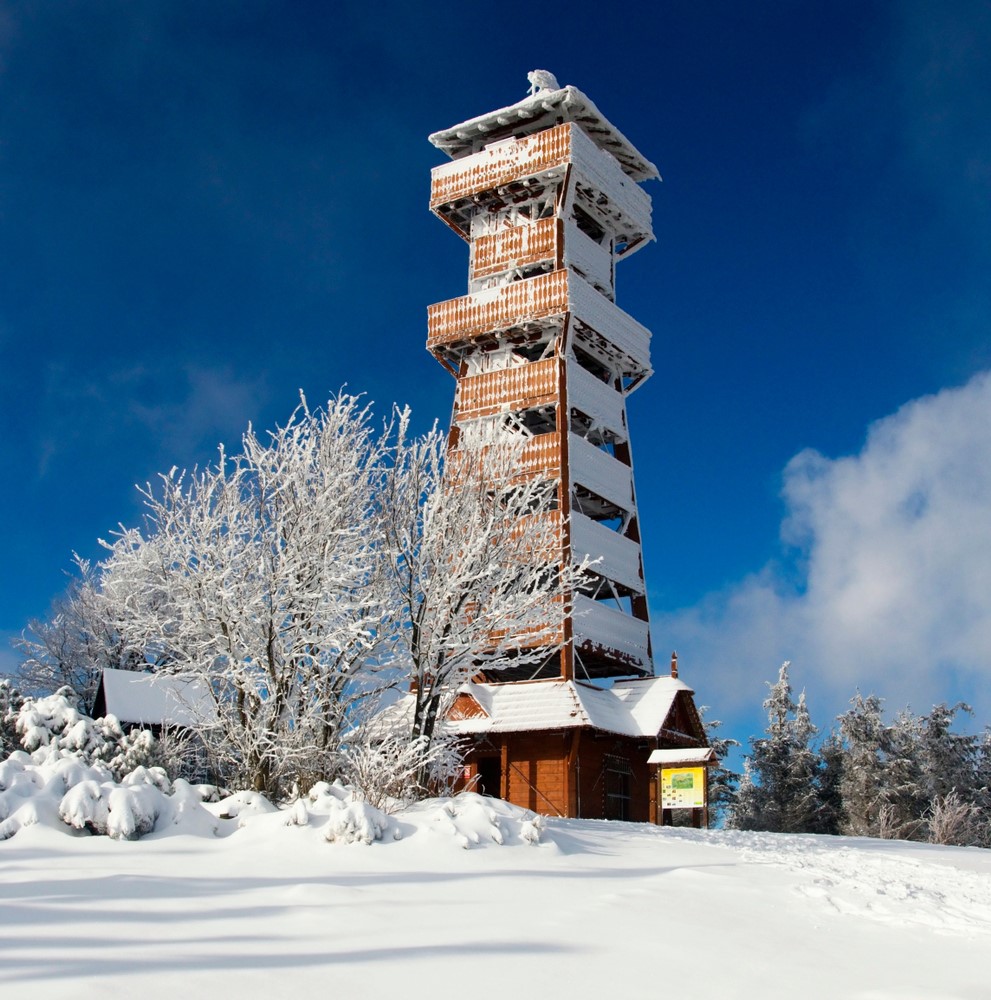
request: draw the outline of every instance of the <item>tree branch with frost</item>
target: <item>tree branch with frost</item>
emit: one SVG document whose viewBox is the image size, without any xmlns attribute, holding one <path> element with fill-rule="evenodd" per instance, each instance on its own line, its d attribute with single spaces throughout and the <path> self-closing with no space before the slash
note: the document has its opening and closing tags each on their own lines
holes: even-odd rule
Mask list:
<svg viewBox="0 0 991 1000">
<path fill-rule="evenodd" d="M 414 699 L 411 739 L 432 741 L 438 723 L 460 686 L 482 670 L 489 676 L 510 665 L 537 667 L 563 645 L 563 623 L 572 606 L 573 593 L 585 579 L 588 563 L 563 565 L 560 560 L 563 519 L 558 504 L 559 480 L 526 473 L 522 458 L 527 439 L 487 420 L 460 429 L 456 447 L 448 451 L 444 437 L 436 429 L 417 439 L 408 435 L 408 412 L 399 415 L 396 454 L 387 483 L 385 532 L 398 597 L 405 620 L 403 635 Z"/>
</svg>

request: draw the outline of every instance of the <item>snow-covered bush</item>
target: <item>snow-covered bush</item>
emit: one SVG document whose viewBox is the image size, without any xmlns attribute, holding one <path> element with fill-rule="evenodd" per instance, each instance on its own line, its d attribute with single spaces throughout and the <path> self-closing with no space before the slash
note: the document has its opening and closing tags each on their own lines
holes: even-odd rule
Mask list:
<svg viewBox="0 0 991 1000">
<path fill-rule="evenodd" d="M 425 806 L 430 818 L 429 828 L 437 835 L 445 839 L 450 838 L 463 849 L 496 845 L 539 845 L 546 823 L 542 816 L 498 800 L 470 792 L 462 792 L 455 796 L 431 801 L 414 808 L 419 809 Z"/>
<path fill-rule="evenodd" d="M 459 771 L 462 758 L 461 748 L 457 742 L 448 737 L 436 737 L 430 742 L 424 736 L 412 741 L 407 738 L 393 735 L 377 739 L 367 738 L 349 745 L 343 752 L 341 772 L 345 783 L 353 787 L 357 796 L 375 808 L 389 812 L 431 794 L 444 794 L 449 791 Z"/>
<path fill-rule="evenodd" d="M 346 801 L 332 797 L 329 802 L 333 803 L 325 837 L 328 842 L 371 844 L 374 840 L 380 840 L 388 824 L 388 817 L 382 812 L 366 802 L 351 799 Z"/>
<path fill-rule="evenodd" d="M 137 767 L 160 765 L 160 756 L 155 738 L 147 729 L 125 733 L 116 718 L 111 715 L 95 720 L 80 712 L 70 689 L 64 688 L 55 694 L 35 699 L 30 698 L 22 700 L 14 720 L 14 731 L 24 749 L 29 752 L 43 750 L 57 759 L 60 754 L 67 753 L 87 764 L 102 763 L 117 780 Z"/>
<path fill-rule="evenodd" d="M 943 797 L 934 799 L 923 816 L 928 840 L 932 844 L 963 846 L 980 844 L 981 835 L 981 810 L 975 803 L 966 801 L 955 790 Z"/>
</svg>

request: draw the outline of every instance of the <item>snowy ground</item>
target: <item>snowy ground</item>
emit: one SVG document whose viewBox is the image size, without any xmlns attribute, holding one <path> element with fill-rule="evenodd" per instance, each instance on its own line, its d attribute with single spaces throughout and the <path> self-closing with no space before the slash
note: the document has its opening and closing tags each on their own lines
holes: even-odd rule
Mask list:
<svg viewBox="0 0 991 1000">
<path fill-rule="evenodd" d="M 196 826 L 153 833 L 136 842 L 89 836 L 44 821 L 25 827 L 0 847 L 0 996 L 42 987 L 62 997 L 257 997 L 313 995 L 368 997 L 618 996 L 635 990 L 697 997 L 906 998 L 986 998 L 991 996 L 991 852 L 861 840 L 668 830 L 629 824 L 549 819 L 537 845 L 526 842 L 533 832 L 520 811 L 473 795 L 421 805 L 390 821 L 382 840 L 371 845 L 325 841 L 328 818 L 312 808 L 306 826 L 286 826 L 287 813 L 242 812 L 239 818 L 215 821 L 222 835 Z"/>
</svg>

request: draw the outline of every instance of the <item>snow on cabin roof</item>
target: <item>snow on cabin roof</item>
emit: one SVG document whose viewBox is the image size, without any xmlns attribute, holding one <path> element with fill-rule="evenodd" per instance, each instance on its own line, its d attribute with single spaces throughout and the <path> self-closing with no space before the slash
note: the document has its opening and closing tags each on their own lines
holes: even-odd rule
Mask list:
<svg viewBox="0 0 991 1000">
<path fill-rule="evenodd" d="M 564 122 L 574 122 L 602 149 L 614 156 L 626 174 L 638 182 L 661 178 L 656 166 L 640 154 L 628 139 L 605 118 L 590 99 L 575 87 L 568 86 L 554 91 L 541 91 L 510 106 L 496 110 L 430 135 L 428 141 L 454 159 L 473 154 L 494 141 L 512 136 L 526 135 Z"/>
<path fill-rule="evenodd" d="M 210 693 L 202 682 L 173 676 L 112 669 L 104 669 L 102 683 L 106 713 L 114 715 L 120 722 L 129 724 L 195 726 L 214 716 L 215 710 Z"/>
<path fill-rule="evenodd" d="M 465 735 L 487 733 L 518 732 L 589 727 L 616 734 L 637 737 L 655 737 L 664 726 L 678 692 L 691 690 L 683 681 L 666 676 L 615 682 L 611 688 L 599 688 L 585 683 L 561 680 L 549 680 L 500 684 L 471 684 L 465 689 L 479 704 L 485 716 L 448 720 L 445 725 L 453 732 Z"/>
</svg>

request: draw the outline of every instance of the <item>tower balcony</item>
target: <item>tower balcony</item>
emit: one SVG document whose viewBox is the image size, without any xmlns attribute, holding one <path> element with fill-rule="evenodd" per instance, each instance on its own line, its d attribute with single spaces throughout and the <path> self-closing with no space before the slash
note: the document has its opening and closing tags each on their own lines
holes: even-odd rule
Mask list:
<svg viewBox="0 0 991 1000">
<path fill-rule="evenodd" d="M 574 598 L 574 611 L 573 628 L 575 649 L 589 673 L 593 675 L 651 672 L 648 622 L 578 593 Z"/>
<path fill-rule="evenodd" d="M 578 410 L 588 418 L 589 429 L 615 441 L 626 441 L 628 437 L 624 396 L 610 385 L 605 383 L 572 360 L 567 367 L 567 390 L 569 407 Z"/>
<path fill-rule="evenodd" d="M 540 195 L 550 184 L 559 185 L 570 165 L 577 186 L 593 193 L 593 201 L 605 210 L 618 241 L 632 248 L 652 238 L 650 198 L 623 169 L 615 158 L 598 147 L 576 124 L 568 122 L 521 138 L 510 138 L 495 142 L 475 153 L 436 167 L 431 172 L 430 209 L 464 238 L 469 239 L 471 220 L 481 206 L 496 208 L 509 203 L 522 203 Z"/>
<path fill-rule="evenodd" d="M 643 594 L 645 589 L 641 569 L 639 544 L 576 511 L 572 511 L 570 521 L 572 554 L 576 563 L 587 557 L 592 561 L 599 560 L 591 567 L 594 573 L 637 594 Z"/>
<path fill-rule="evenodd" d="M 589 352 L 598 357 L 625 382 L 627 392 L 651 374 L 649 355 L 650 332 L 588 283 L 566 268 L 428 306 L 427 348 L 455 373 L 462 354 L 484 344 L 513 339 L 512 332 L 521 340 L 542 330 L 562 326 L 566 314 L 571 313 L 575 335 Z"/>
<path fill-rule="evenodd" d="M 581 486 L 626 513 L 634 513 L 633 486 L 633 473 L 631 468 L 577 435 L 571 434 L 569 438 L 570 477 L 572 486 Z"/>
<path fill-rule="evenodd" d="M 554 268 L 560 255 L 562 225 L 557 218 L 546 218 L 532 223 L 504 228 L 498 232 L 477 237 L 471 243 L 471 273 L 473 281 L 516 269 L 524 269 L 549 261 Z"/>
<path fill-rule="evenodd" d="M 556 432 L 533 436 L 520 450 L 518 463 L 511 476 L 512 480 L 529 479 L 538 477 L 544 480 L 560 481 L 562 472 L 562 460 L 561 437 Z M 471 460 L 462 448 L 455 447 L 448 452 L 446 461 L 449 474 L 457 481 L 459 476 L 468 474 L 461 472 L 462 466 Z"/>
<path fill-rule="evenodd" d="M 494 233 L 477 236 L 471 243 L 470 287 L 473 292 L 498 284 L 507 284 L 512 280 L 565 266 L 573 269 L 609 299 L 614 300 L 613 258 L 608 242 L 604 245 L 596 242 L 587 235 L 572 221 L 565 222 L 556 218 L 546 218 L 500 229 Z"/>
<path fill-rule="evenodd" d="M 560 270 L 428 306 L 428 349 L 446 361 L 452 351 L 457 358 L 463 348 L 486 342 L 498 342 L 504 332 L 517 328 L 523 333 L 530 329 L 542 329 L 559 324 L 568 307 L 568 273 Z"/>
</svg>

